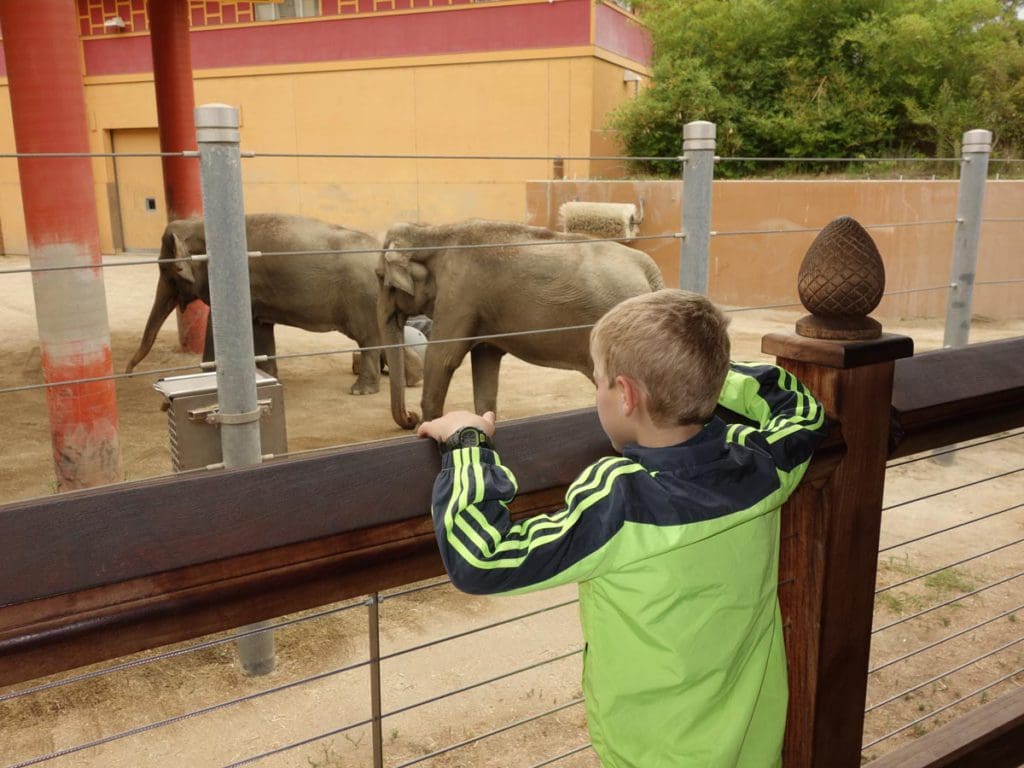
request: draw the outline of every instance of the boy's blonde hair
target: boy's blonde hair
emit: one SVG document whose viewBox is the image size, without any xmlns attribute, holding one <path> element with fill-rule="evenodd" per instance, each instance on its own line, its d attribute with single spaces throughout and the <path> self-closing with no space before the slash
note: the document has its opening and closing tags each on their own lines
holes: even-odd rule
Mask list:
<svg viewBox="0 0 1024 768">
<path fill-rule="evenodd" d="M 630 378 L 640 386 L 646 395 L 649 413 L 656 426 L 664 427 L 705 423 L 713 414 L 729 367 L 730 343 L 727 331 L 729 320 L 714 304 L 701 294 L 677 289 L 664 289 L 625 300 L 614 307 L 601 318 L 591 331 L 591 353 L 595 364 L 610 384 L 619 374 Z"/>
</svg>

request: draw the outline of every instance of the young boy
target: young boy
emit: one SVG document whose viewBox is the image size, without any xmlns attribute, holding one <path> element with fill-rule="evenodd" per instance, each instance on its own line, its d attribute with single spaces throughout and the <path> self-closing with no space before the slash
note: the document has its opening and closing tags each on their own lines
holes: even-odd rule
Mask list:
<svg viewBox="0 0 1024 768">
<path fill-rule="evenodd" d="M 592 329 L 591 343 L 599 420 L 620 456 L 604 458 L 585 469 L 567 490 L 565 510 L 511 524 L 506 505 L 514 496 L 517 482 L 493 450 L 494 414 L 451 413 L 419 426 L 418 434 L 442 442 L 442 470 L 434 486 L 432 512 L 442 557 L 455 586 L 470 593 L 513 593 L 578 581 L 581 620 L 585 641 L 583 683 L 592 744 L 604 768 L 767 767 L 780 765 L 787 701 L 786 663 L 776 589 L 779 545 L 779 508 L 797 485 L 826 429 L 823 408 L 792 375 L 774 366 L 729 364 L 728 319 L 702 295 L 679 290 L 663 290 L 629 299 L 610 310 Z M 759 424 L 758 428 L 727 424 L 713 414 L 717 403 Z"/>
</svg>

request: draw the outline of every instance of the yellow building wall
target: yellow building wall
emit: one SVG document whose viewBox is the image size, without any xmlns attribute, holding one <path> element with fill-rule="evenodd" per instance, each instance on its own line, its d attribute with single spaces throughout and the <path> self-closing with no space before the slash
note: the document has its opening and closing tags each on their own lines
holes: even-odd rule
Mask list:
<svg viewBox="0 0 1024 768">
<path fill-rule="evenodd" d="M 584 48 L 523 53 L 498 58 L 479 55 L 355 65 L 196 72 L 194 83 L 196 104 L 223 102 L 241 109 L 241 148 L 258 154 L 242 161 L 245 207 L 248 212 L 278 211 L 313 216 L 380 235 L 396 220 L 442 222 L 471 217 L 525 220 L 525 180 L 552 178 L 552 154 L 584 157 L 593 154 L 596 71 L 604 64 Z M 94 152 L 111 152 L 113 134 L 128 129 L 156 129 L 157 121 L 152 79 L 140 75 L 115 78 L 89 78 L 86 83 L 90 146 Z M 117 203 L 114 160 L 98 157 L 92 161 L 102 252 L 122 250 L 124 226 Z M 0 164 L 0 212 L 6 253 L 27 252 L 16 161 Z M 330 157 L 265 157 L 269 154 L 465 155 L 495 159 L 354 159 Z M 0 149 L 14 151 L 7 86 L 0 83 Z M 569 160 L 566 172 L 583 179 L 590 173 L 589 162 Z M 133 172 L 121 162 L 121 174 Z"/>
</svg>

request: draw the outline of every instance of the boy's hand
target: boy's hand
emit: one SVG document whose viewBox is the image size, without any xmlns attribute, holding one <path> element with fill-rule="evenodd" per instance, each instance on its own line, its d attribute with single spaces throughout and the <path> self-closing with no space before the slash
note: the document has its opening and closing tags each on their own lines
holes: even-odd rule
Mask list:
<svg viewBox="0 0 1024 768">
<path fill-rule="evenodd" d="M 483 431 L 490 437 L 494 437 L 495 427 L 495 412 L 488 411 L 482 416 L 466 411 L 453 411 L 433 420 L 421 423 L 418 427 L 416 433 L 418 437 L 432 438 L 441 444 L 462 427 L 475 427 Z"/>
</svg>

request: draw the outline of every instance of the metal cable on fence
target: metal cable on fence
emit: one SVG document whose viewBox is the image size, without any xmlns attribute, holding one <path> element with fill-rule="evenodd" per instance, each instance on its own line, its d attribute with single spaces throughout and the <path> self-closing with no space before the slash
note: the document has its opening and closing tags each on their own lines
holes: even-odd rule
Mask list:
<svg viewBox="0 0 1024 768">
<path fill-rule="evenodd" d="M 242 703 L 347 672 L 369 665 L 369 659 L 333 670 L 284 684 L 215 704 L 142 726 L 135 727 L 121 732 L 53 752 L 49 754 L 35 757 L 8 767 L 9 768 L 22 768 L 65 756 L 151 731 Z"/>
<path fill-rule="evenodd" d="M 584 243 L 620 243 L 626 240 L 633 242 L 656 240 L 681 239 L 685 236 L 680 232 L 615 238 L 561 239 L 504 243 L 482 243 L 452 244 L 443 246 L 443 250 L 476 250 L 485 249 L 564 245 Z M 79 264 L 48 267 L 27 267 L 0 270 L 0 274 L 23 274 L 157 264 L 161 265 L 193 261 L 208 261 L 209 254 L 195 254 L 188 257 L 168 259 L 150 259 L 130 261 L 104 262 L 97 264 Z M 282 251 L 247 251 L 247 257 L 252 258 L 292 256 L 314 256 L 379 254 L 383 248 L 352 248 Z M 440 246 L 407 246 L 388 248 L 392 252 L 411 253 L 440 250 Z"/>
<path fill-rule="evenodd" d="M 563 160 L 568 161 L 642 161 L 646 162 L 665 161 L 681 162 L 685 159 L 679 155 L 667 156 L 618 156 L 614 155 L 602 156 L 542 155 L 474 155 L 458 154 L 452 155 L 434 154 L 430 155 L 424 154 L 332 153 L 285 153 L 249 151 L 243 155 L 250 158 L 324 159 L 387 160 L 488 160 L 533 161 Z"/>
<path fill-rule="evenodd" d="M 1021 467 L 974 481 L 969 482 L 962 485 L 924 495 L 905 501 L 896 503 L 888 506 L 884 506 L 881 511 L 884 512 L 931 498 L 960 490 L 1014 474 L 1018 472 L 1024 471 L 1024 467 Z"/>
<path fill-rule="evenodd" d="M 477 689 L 522 673 L 530 671 L 555 662 L 563 660 L 583 653 L 582 647 L 520 668 L 515 670 L 464 686 L 382 714 L 382 719 L 404 713 L 471 690 Z"/>
<path fill-rule="evenodd" d="M 995 649 L 961 664 L 943 673 L 936 675 L 925 681 L 866 708 L 865 715 L 906 696 L 932 683 L 936 682 L 978 662 L 995 655 L 1017 644 L 1024 642 L 1024 636 L 1006 643 Z"/>
<path fill-rule="evenodd" d="M 378 601 L 381 603 L 396 598 L 451 584 L 451 580 L 448 576 L 429 584 L 407 588 L 384 594 L 379 594 Z M 325 450 L 323 449 L 311 449 L 314 450 Z"/>
<path fill-rule="evenodd" d="M 410 653 L 438 645 L 442 643 L 461 638 L 501 626 L 523 619 L 530 618 L 554 610 L 578 603 L 578 598 L 548 606 L 532 611 L 478 627 L 442 637 L 438 639 L 417 645 L 381 656 L 380 661 L 389 660 Z"/>
<path fill-rule="evenodd" d="M 372 719 L 366 719 L 304 739 L 300 741 L 270 750 L 266 752 L 231 763 L 223 768 L 240 768 L 240 766 L 249 765 L 269 757 L 289 751 L 293 749 L 313 743 L 329 737 L 339 735 L 355 728 L 371 724 Z"/>
<path fill-rule="evenodd" d="M 542 768 L 567 758 L 584 751 L 592 746 L 588 741 L 588 743 L 572 749 L 555 757 L 545 760 L 540 763 L 535 764 L 530 768 Z"/>
<path fill-rule="evenodd" d="M 584 702 L 584 698 L 578 698 L 561 705 L 557 705 L 545 711 L 529 716 L 462 741 L 431 752 L 395 766 L 392 768 L 406 768 L 456 750 L 537 720 L 555 713 L 578 705 Z"/>
<path fill-rule="evenodd" d="M 223 637 L 201 642 L 177 649 L 118 664 L 98 670 L 94 670 L 67 678 L 42 684 L 21 690 L 0 694 L 0 703 L 48 690 L 123 671 L 185 655 L 238 640 L 242 638 L 337 614 L 366 605 L 366 599 L 346 605 L 318 612 L 310 615 L 282 621 L 268 626 L 245 630 Z"/>
<path fill-rule="evenodd" d="M 192 158 L 198 158 L 198 151 L 183 151 L 155 152 L 45 152 L 25 153 L 21 152 L 7 153 L 0 153 L 0 159 L 41 159 L 64 158 L 116 158 L 121 157 L 144 158 L 181 157 Z"/>
<path fill-rule="evenodd" d="M 973 282 L 975 286 L 986 285 L 996 285 L 1015 284 L 1024 283 L 1024 278 L 1010 278 L 1012 279 L 1000 280 L 978 281 Z"/>
<path fill-rule="evenodd" d="M 975 442 L 968 443 L 942 451 L 936 451 L 923 455 L 897 462 L 891 462 L 887 463 L 887 469 L 891 469 L 926 460 L 932 460 L 938 457 L 1000 441 L 1024 435 L 1024 430 L 1014 432 L 1008 432 L 1004 434 Z"/>
<path fill-rule="evenodd" d="M 876 158 L 854 157 L 760 157 L 738 156 L 723 156 L 716 159 L 722 162 L 781 162 L 785 163 L 818 162 L 881 163 L 885 162 L 906 163 L 941 163 L 960 162 L 961 158 L 957 157 L 945 158 L 915 158 L 883 157 Z"/>
<path fill-rule="evenodd" d="M 1014 217 L 1016 218 L 982 218 L 982 222 L 1005 223 L 1019 223 L 1024 222 L 1024 218 Z"/>
<path fill-rule="evenodd" d="M 906 623 L 943 607 L 948 606 L 1019 578 L 1024 575 L 1024 571 L 1019 573 L 1006 577 L 997 581 L 932 606 L 874 629 L 870 632 L 873 635 L 891 628 L 900 624 Z"/>
<path fill-rule="evenodd" d="M 1024 538 L 1020 538 L 986 551 L 960 560 L 933 570 L 926 572 L 905 580 L 886 586 L 875 591 L 876 596 L 885 592 L 928 577 L 989 555 L 1024 542 Z"/>
<path fill-rule="evenodd" d="M 710 235 L 720 237 L 746 235 L 779 234 L 790 234 L 820 232 L 824 227 L 794 227 L 796 228 L 777 229 L 739 230 L 721 231 L 711 230 Z M 866 224 L 862 225 L 864 229 L 882 229 L 917 226 L 948 224 L 957 224 L 957 219 L 944 219 L 942 220 L 929 220 L 910 222 L 902 222 L 879 224 Z"/>
<path fill-rule="evenodd" d="M 1012 609 L 1007 610 L 974 625 L 970 626 L 938 640 L 932 642 L 918 649 L 886 662 L 878 666 L 868 670 L 868 674 L 874 674 L 893 665 L 937 647 L 937 646 L 992 623 L 1024 609 L 1024 603 Z"/>
<path fill-rule="evenodd" d="M 1024 672 L 1024 666 L 1004 676 L 950 703 L 938 708 L 927 714 L 863 746 L 862 751 L 867 749 L 931 718 L 950 708 L 966 701 L 983 692 Z"/>
<path fill-rule="evenodd" d="M 879 554 L 881 554 L 900 547 L 923 540 L 967 526 L 1019 508 L 1024 507 L 1024 503 L 1020 503 L 963 522 L 925 534 L 879 549 Z"/>
</svg>

